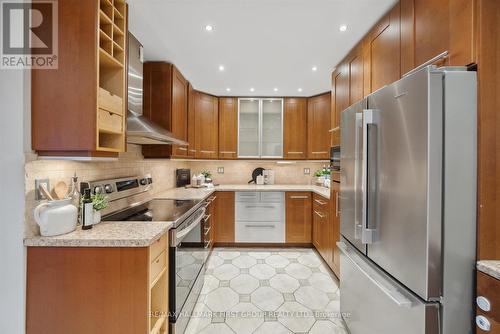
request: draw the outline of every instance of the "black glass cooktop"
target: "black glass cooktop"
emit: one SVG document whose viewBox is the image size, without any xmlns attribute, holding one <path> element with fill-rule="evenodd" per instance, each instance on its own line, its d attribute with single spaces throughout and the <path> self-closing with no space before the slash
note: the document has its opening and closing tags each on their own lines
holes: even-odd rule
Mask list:
<svg viewBox="0 0 500 334">
<path fill-rule="evenodd" d="M 161 221 L 174 222 L 175 227 L 181 218 L 182 218 L 201 201 L 199 200 L 183 200 L 161 199 L 156 199 L 140 205 L 135 206 L 113 214 L 103 217 L 103 221 L 149 221 L 156 222 Z"/>
</svg>

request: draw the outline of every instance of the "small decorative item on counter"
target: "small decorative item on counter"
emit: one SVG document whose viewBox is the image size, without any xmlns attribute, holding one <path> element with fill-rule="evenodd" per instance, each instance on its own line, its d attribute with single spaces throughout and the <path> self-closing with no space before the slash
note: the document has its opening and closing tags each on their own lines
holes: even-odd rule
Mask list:
<svg viewBox="0 0 500 334">
<path fill-rule="evenodd" d="M 314 173 L 314 177 L 316 178 L 315 184 L 321 186 L 325 186 L 325 182 L 328 178 L 329 180 L 330 172 L 326 167 L 322 167 L 324 168 L 320 170 L 318 170 Z"/>
<path fill-rule="evenodd" d="M 107 196 L 101 193 L 97 193 L 91 196 L 91 197 L 93 208 L 93 225 L 95 225 L 101 222 L 101 210 L 105 209 L 108 205 L 108 203 Z"/>
<path fill-rule="evenodd" d="M 206 170 L 205 170 L 200 173 L 203 175 L 204 179 L 204 183 L 212 183 L 212 175 L 210 171 Z"/>
<path fill-rule="evenodd" d="M 52 236 L 64 234 L 74 231 L 76 228 L 78 211 L 77 207 L 71 204 L 71 199 L 64 199 L 62 200 L 54 200 L 43 203 L 37 206 L 34 211 L 34 218 L 40 228 L 40 234 L 43 236 Z"/>
<path fill-rule="evenodd" d="M 82 229 L 84 230 L 91 229 L 93 226 L 93 205 L 91 197 L 91 190 L 92 189 L 89 188 L 85 189 L 83 198 L 82 203 Z"/>
</svg>

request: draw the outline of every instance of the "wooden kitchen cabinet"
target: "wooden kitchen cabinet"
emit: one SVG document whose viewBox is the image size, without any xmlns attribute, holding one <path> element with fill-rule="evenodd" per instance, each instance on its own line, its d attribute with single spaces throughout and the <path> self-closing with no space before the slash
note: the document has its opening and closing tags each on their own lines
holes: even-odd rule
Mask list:
<svg viewBox="0 0 500 334">
<path fill-rule="evenodd" d="M 215 234 L 214 239 L 216 243 L 235 243 L 235 192 L 219 191 L 216 193 L 215 206 L 215 213 L 216 221 L 214 222 Z"/>
<path fill-rule="evenodd" d="M 172 64 L 164 62 L 145 62 L 143 68 L 144 72 L 143 85 L 144 94 L 143 107 L 143 115 L 157 124 L 170 131 L 176 138 L 188 141 L 188 83 L 177 68 Z M 170 145 L 142 145 L 142 151 L 145 158 L 157 158 L 184 157 L 188 156 L 188 146 Z"/>
<path fill-rule="evenodd" d="M 476 308 L 476 314 L 487 318 L 491 325 L 491 331 L 486 332 L 482 330 L 476 326 L 477 333 L 487 333 L 500 334 L 500 280 L 494 278 L 488 275 L 478 271 L 477 274 L 477 297 L 482 297 L 487 299 L 490 303 L 491 307 L 491 311 L 485 311 L 481 310 L 477 305 Z"/>
<path fill-rule="evenodd" d="M 195 129 L 196 133 L 195 138 L 195 157 L 198 159 L 218 159 L 218 98 L 214 96 L 198 91 L 195 94 Z"/>
<path fill-rule="evenodd" d="M 323 94 L 309 98 L 307 102 L 308 106 L 307 118 L 308 148 L 307 158 L 313 160 L 322 160 L 329 159 L 330 144 L 329 133 L 331 122 L 331 95 L 329 91 L 328 93 Z"/>
<path fill-rule="evenodd" d="M 332 75 L 331 111 L 332 122 L 330 131 L 331 135 L 331 146 L 336 146 L 340 145 L 340 132 L 341 112 L 349 106 L 349 67 L 347 63 L 343 63 L 338 66 L 336 71 Z"/>
<path fill-rule="evenodd" d="M 216 202 L 217 194 L 215 193 L 207 199 L 207 203 L 205 215 L 202 222 L 204 234 L 203 240 L 205 247 L 208 247 L 210 251 L 212 250 L 214 245 L 215 239 L 215 226 L 217 221 L 216 210 Z"/>
<path fill-rule="evenodd" d="M 42 156 L 93 157 L 117 157 L 119 152 L 125 152 L 125 127 L 126 115 L 125 108 L 127 99 L 125 70 L 127 61 L 127 45 L 126 41 L 127 23 L 127 6 L 124 0 L 117 0 L 113 2 L 93 0 L 89 1 L 67 0 L 58 3 L 58 69 L 31 69 L 31 107 L 32 149 Z"/>
<path fill-rule="evenodd" d="M 331 187 L 331 199 L 332 207 L 330 211 L 331 213 L 331 241 L 328 248 L 331 249 L 331 267 L 336 276 L 340 278 L 340 251 L 337 247 L 337 243 L 340 239 L 340 183 L 336 182 L 332 182 Z"/>
<path fill-rule="evenodd" d="M 163 333 L 168 330 L 168 262 L 169 258 L 168 239 L 166 234 L 148 247 L 27 247 L 26 334 L 50 333 L 57 334 L 120 333 L 124 334 L 151 333 Z"/>
<path fill-rule="evenodd" d="M 331 247 L 333 230 L 331 225 L 330 208 L 330 200 L 317 194 L 313 194 L 312 208 L 313 222 L 313 244 L 327 264 L 331 267 L 332 259 L 332 245 Z"/>
<path fill-rule="evenodd" d="M 283 133 L 284 144 L 283 155 L 284 159 L 290 159 L 294 160 L 303 159 L 307 159 L 307 152 L 308 148 L 307 137 L 307 98 L 284 98 L 284 135 Z"/>
<path fill-rule="evenodd" d="M 227 98 L 219 98 L 219 151 L 218 153 L 219 159 L 237 159 L 238 131 L 238 99 L 226 97 Z"/>
<path fill-rule="evenodd" d="M 312 240 L 312 196 L 310 192 L 285 192 L 285 203 L 286 211 L 285 215 L 286 219 L 286 237 L 285 239 L 286 243 L 297 243 L 310 244 Z"/>
</svg>

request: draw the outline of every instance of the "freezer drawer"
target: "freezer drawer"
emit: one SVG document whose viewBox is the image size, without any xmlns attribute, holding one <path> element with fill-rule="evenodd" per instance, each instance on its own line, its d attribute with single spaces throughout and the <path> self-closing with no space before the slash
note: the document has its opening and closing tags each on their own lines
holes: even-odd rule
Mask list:
<svg viewBox="0 0 500 334">
<path fill-rule="evenodd" d="M 236 192 L 235 195 L 235 202 L 259 202 L 260 200 L 260 193 L 258 192 L 254 192 L 246 191 L 244 192 Z"/>
<path fill-rule="evenodd" d="M 269 192 L 265 191 L 267 192 L 260 192 L 260 201 L 264 203 L 268 203 L 271 202 L 276 203 L 280 203 L 284 202 L 284 192 Z"/>
<path fill-rule="evenodd" d="M 271 203 L 273 202 L 265 203 L 258 202 L 252 203 L 236 202 L 235 211 L 236 209 L 236 221 L 253 221 L 262 222 L 267 221 L 280 222 L 284 222 L 284 203 Z"/>
<path fill-rule="evenodd" d="M 351 334 L 394 334 L 398 333 L 411 334 L 439 334 L 439 303 L 427 303 L 421 300 L 391 278 L 352 247 L 341 241 L 337 244 L 341 251 L 341 269 L 340 289 L 341 293 L 340 302 L 340 309 Z"/>
<path fill-rule="evenodd" d="M 239 221 L 236 222 L 235 241 L 238 242 L 265 243 L 285 243 L 285 224 L 282 222 L 243 222 Z"/>
</svg>

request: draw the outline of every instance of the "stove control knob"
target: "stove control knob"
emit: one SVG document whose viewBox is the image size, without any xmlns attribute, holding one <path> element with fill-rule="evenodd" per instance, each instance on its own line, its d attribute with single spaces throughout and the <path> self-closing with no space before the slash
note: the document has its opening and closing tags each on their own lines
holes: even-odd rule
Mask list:
<svg viewBox="0 0 500 334">
<path fill-rule="evenodd" d="M 112 193 L 113 192 L 113 188 L 112 188 L 111 184 L 106 184 L 104 187 L 105 192 L 108 194 Z"/>
<path fill-rule="evenodd" d="M 140 184 L 144 186 L 148 184 L 148 182 L 147 178 L 144 178 L 140 180 Z"/>
<path fill-rule="evenodd" d="M 93 190 L 94 194 L 102 193 L 102 186 L 95 186 Z"/>
</svg>

